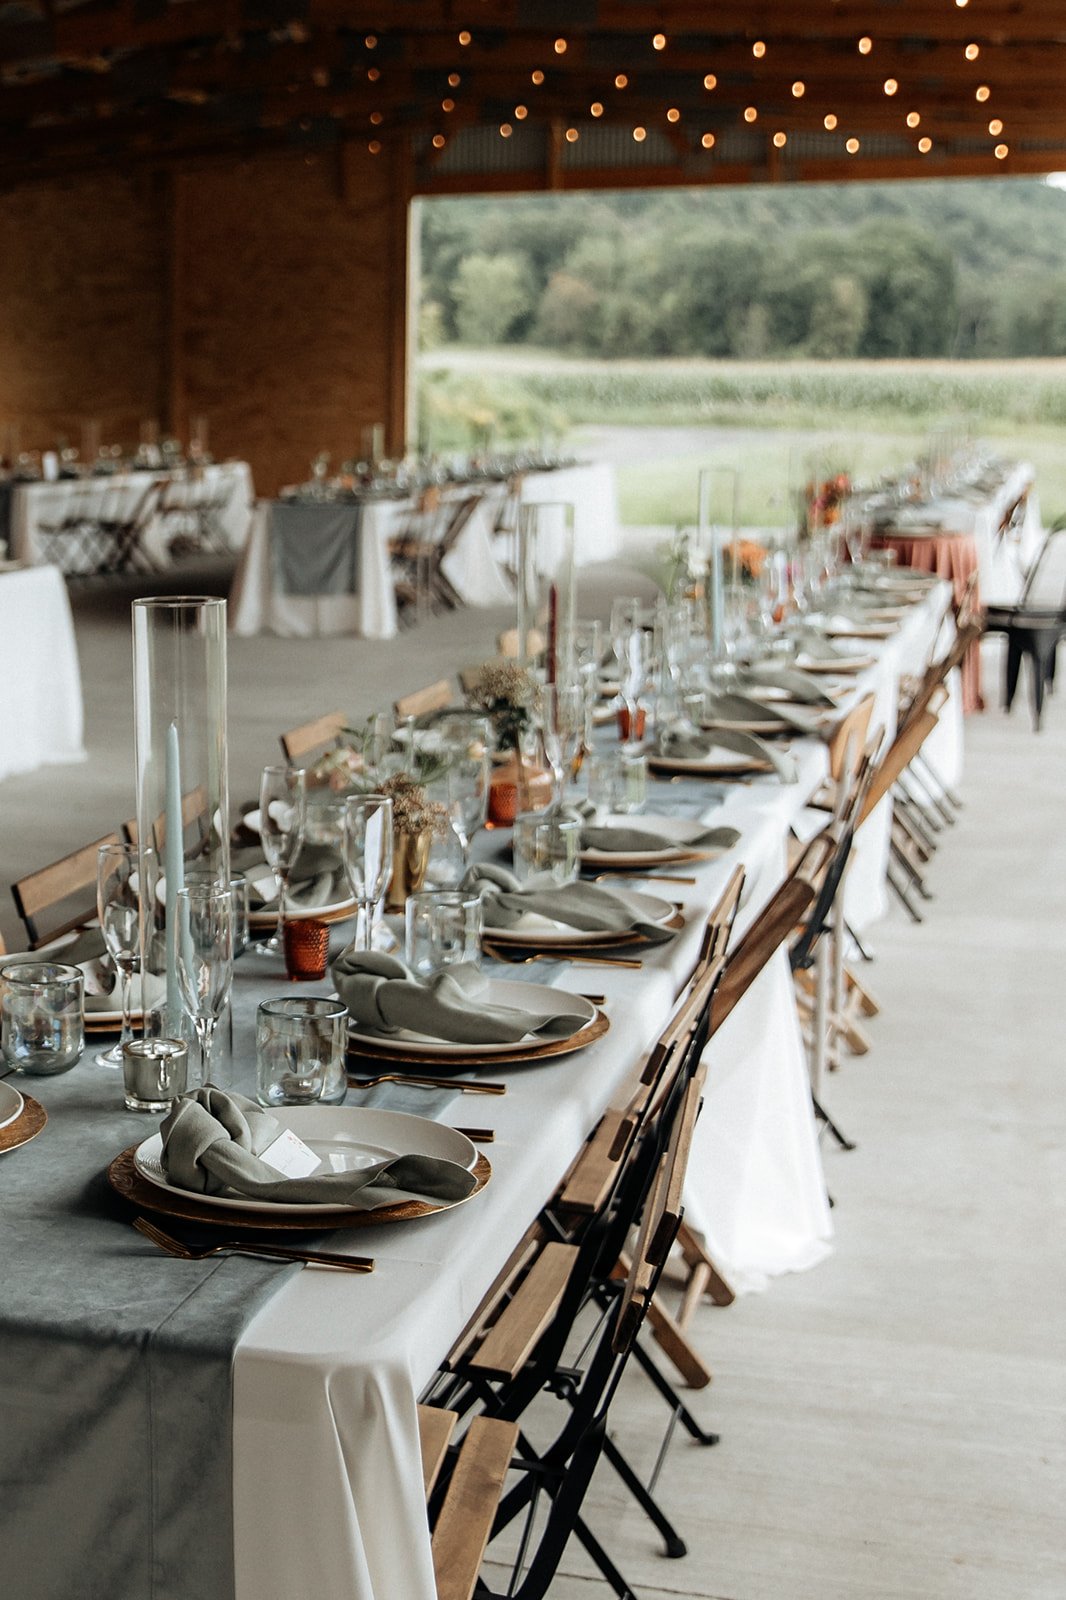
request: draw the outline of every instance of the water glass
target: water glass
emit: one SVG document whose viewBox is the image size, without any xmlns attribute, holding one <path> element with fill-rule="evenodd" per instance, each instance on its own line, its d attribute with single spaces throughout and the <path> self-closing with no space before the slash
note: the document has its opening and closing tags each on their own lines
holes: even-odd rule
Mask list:
<svg viewBox="0 0 1066 1600">
<path fill-rule="evenodd" d="M 547 875 L 554 884 L 562 886 L 577 879 L 580 863 L 581 819 L 554 813 L 534 813 L 517 816 L 513 827 L 512 846 L 514 872 L 521 883 L 527 883 L 532 878 Z"/>
<path fill-rule="evenodd" d="M 644 753 L 623 747 L 598 753 L 588 762 L 588 797 L 597 810 L 607 814 L 629 814 L 641 811 L 646 803 L 647 787 L 647 765 Z"/>
<path fill-rule="evenodd" d="M 134 1112 L 159 1113 L 169 1111 L 173 1100 L 187 1091 L 188 1049 L 185 1040 L 155 1037 L 132 1039 L 123 1045 L 124 1104 L 127 1110 Z"/>
<path fill-rule="evenodd" d="M 348 1011 L 342 1001 L 320 997 L 278 998 L 260 1004 L 256 1013 L 257 1101 L 266 1107 L 311 1105 L 319 1102 L 340 1103 L 346 1091 L 345 1056 L 347 1039 Z"/>
<path fill-rule="evenodd" d="M 480 897 L 458 891 L 420 891 L 408 896 L 405 907 L 405 952 L 407 964 L 416 975 L 427 978 L 449 966 L 465 963 L 481 964 L 482 909 Z"/>
<path fill-rule="evenodd" d="M 49 961 L 0 965 L 0 1053 L 7 1066 L 30 1076 L 46 1076 L 62 1073 L 77 1064 L 84 1046 L 84 977 L 79 968 Z"/>
</svg>

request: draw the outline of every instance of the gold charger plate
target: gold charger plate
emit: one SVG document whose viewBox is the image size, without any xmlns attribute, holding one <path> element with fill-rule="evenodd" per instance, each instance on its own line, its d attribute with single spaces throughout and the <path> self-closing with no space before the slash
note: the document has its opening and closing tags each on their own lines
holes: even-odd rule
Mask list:
<svg viewBox="0 0 1066 1600">
<path fill-rule="evenodd" d="M 477 1185 L 465 1199 L 445 1205 L 413 1201 L 380 1208 L 372 1212 L 358 1211 L 327 1213 L 318 1212 L 305 1219 L 288 1213 L 281 1219 L 267 1207 L 255 1212 L 220 1208 L 177 1190 L 169 1191 L 149 1182 L 138 1173 L 134 1161 L 140 1140 L 115 1158 L 107 1169 L 107 1180 L 116 1191 L 136 1207 L 194 1223 L 236 1231 L 282 1232 L 319 1231 L 368 1226 L 414 1219 L 453 1209 L 477 1195 L 488 1183 L 493 1169 L 480 1151 L 472 1169 Z"/>
<path fill-rule="evenodd" d="M 19 1116 L 0 1130 L 0 1153 L 17 1148 L 29 1142 L 41 1132 L 47 1121 L 47 1114 L 43 1106 L 20 1088 L 24 1103 Z"/>
<path fill-rule="evenodd" d="M 494 940 L 492 929 L 484 929 L 482 937 L 484 946 L 494 946 L 514 954 L 535 953 L 546 956 L 556 953 L 568 956 L 579 956 L 582 952 L 593 954 L 619 949 L 629 951 L 635 948 L 655 948 L 655 942 L 642 933 L 604 934 L 591 939 L 537 941 L 535 934 L 524 940 Z M 686 926 L 686 920 L 679 907 L 673 917 L 657 925 L 665 930 L 678 931 Z"/>
<path fill-rule="evenodd" d="M 358 902 L 353 901 L 328 909 L 309 908 L 302 910 L 289 908 L 286 913 L 286 921 L 300 921 L 317 920 L 327 924 L 332 924 L 349 920 L 355 918 L 358 913 Z M 249 929 L 273 931 L 277 922 L 277 913 L 275 909 L 253 911 L 249 913 Z"/>
<path fill-rule="evenodd" d="M 688 760 L 649 755 L 646 759 L 648 770 L 654 773 L 670 774 L 702 780 L 725 783 L 752 775 L 762 775 L 775 772 L 771 762 L 739 759 L 735 765 L 701 768 Z"/>
<path fill-rule="evenodd" d="M 385 1062 L 411 1066 L 433 1066 L 435 1075 L 444 1078 L 453 1072 L 467 1074 L 481 1066 L 492 1073 L 500 1066 L 540 1060 L 577 1052 L 604 1036 L 610 1026 L 609 1017 L 597 1008 L 596 1017 L 582 1029 L 565 1039 L 545 1041 L 539 1044 L 516 1044 L 512 1050 L 466 1056 L 459 1054 L 422 1051 L 413 1046 L 409 1049 L 375 1049 L 372 1043 L 363 1038 L 348 1046 L 348 1057 L 372 1062 L 377 1066 Z"/>
</svg>

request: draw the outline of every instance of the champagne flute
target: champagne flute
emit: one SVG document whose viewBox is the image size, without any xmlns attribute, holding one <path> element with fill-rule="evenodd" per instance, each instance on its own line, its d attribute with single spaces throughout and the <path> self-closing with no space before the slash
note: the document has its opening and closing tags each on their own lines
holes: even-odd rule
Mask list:
<svg viewBox="0 0 1066 1600">
<path fill-rule="evenodd" d="M 446 800 L 452 827 L 461 847 L 464 870 L 469 864 L 469 849 L 472 836 L 485 824 L 489 795 L 491 730 L 487 718 L 468 714 L 443 717 L 438 726 L 442 756 L 446 764 L 445 782 Z"/>
<path fill-rule="evenodd" d="M 130 1003 L 132 978 L 140 969 L 140 891 L 138 846 L 129 844 L 110 843 L 99 847 L 97 862 L 97 912 L 108 956 L 118 975 L 121 1007 L 121 1034 L 118 1042 L 108 1050 L 101 1051 L 96 1058 L 100 1064 L 110 1067 L 122 1067 L 123 1047 L 133 1036 L 130 1020 Z M 144 853 L 147 861 L 154 853 L 146 849 Z"/>
<path fill-rule="evenodd" d="M 544 750 L 554 778 L 552 809 L 557 809 L 563 802 L 567 780 L 573 772 L 585 730 L 584 694 L 580 686 L 575 684 L 558 684 L 541 687 L 541 721 Z"/>
<path fill-rule="evenodd" d="M 260 947 L 264 953 L 283 953 L 286 900 L 291 873 L 303 842 L 306 817 L 306 770 L 285 765 L 270 765 L 263 769 L 260 788 L 260 833 L 265 858 L 277 879 L 279 900 L 276 928 L 270 940 Z"/>
<path fill-rule="evenodd" d="M 350 797 L 345 803 L 344 830 L 344 862 L 353 895 L 359 906 L 356 940 L 356 949 L 367 950 L 371 948 L 373 909 L 389 884 L 393 863 L 393 802 L 389 796 L 372 794 Z"/>
<path fill-rule="evenodd" d="M 179 891 L 176 901 L 176 957 L 177 973 L 184 1009 L 194 1025 L 200 1052 L 200 1084 L 207 1080 L 215 1027 L 228 1001 L 233 973 L 233 896 L 230 886 L 217 883 L 195 883 Z"/>
</svg>

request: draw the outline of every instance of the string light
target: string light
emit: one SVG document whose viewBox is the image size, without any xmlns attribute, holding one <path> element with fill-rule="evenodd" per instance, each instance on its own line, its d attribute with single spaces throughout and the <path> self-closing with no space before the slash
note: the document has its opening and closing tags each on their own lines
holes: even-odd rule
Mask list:
<svg viewBox="0 0 1066 1600">
<path fill-rule="evenodd" d="M 764 41 L 758 40 L 752 44 L 752 54 L 757 59 L 762 59 L 766 53 L 766 45 Z"/>
<path fill-rule="evenodd" d="M 717 86 L 718 81 L 716 75 L 712 73 L 708 73 L 704 78 L 703 83 L 704 88 L 709 91 L 713 91 Z"/>
<path fill-rule="evenodd" d="M 646 129 L 642 126 L 637 126 L 633 128 L 632 136 L 637 143 L 643 142 L 646 138 Z"/>
<path fill-rule="evenodd" d="M 860 148 L 860 142 L 858 138 L 850 137 L 846 142 L 845 149 L 850 154 L 854 154 L 858 152 Z"/>
<path fill-rule="evenodd" d="M 513 129 L 511 123 L 504 123 L 500 125 L 499 132 L 501 137 L 508 138 L 512 135 Z"/>
<path fill-rule="evenodd" d="M 756 107 L 749 106 L 744 109 L 743 114 L 744 121 L 750 124 L 757 120 L 758 112 Z"/>
<path fill-rule="evenodd" d="M 557 55 L 561 55 L 565 54 L 568 47 L 567 40 L 562 37 L 557 37 L 554 42 L 554 50 Z"/>
<path fill-rule="evenodd" d="M 927 136 L 923 136 L 918 142 L 917 147 L 920 153 L 925 154 L 931 150 L 932 146 L 932 140 Z"/>
<path fill-rule="evenodd" d="M 450 87 L 454 88 L 459 86 L 461 82 L 461 78 L 459 72 L 453 72 L 448 75 L 447 82 Z"/>
<path fill-rule="evenodd" d="M 627 75 L 623 73 L 618 73 L 614 80 L 614 85 L 617 89 L 621 90 L 626 88 L 629 81 Z"/>
<path fill-rule="evenodd" d="M 994 152 L 996 159 L 1001 160 L 1005 159 L 1009 152 L 1009 147 L 1006 143 L 996 144 Z"/>
<path fill-rule="evenodd" d="M 791 87 L 791 92 L 794 98 L 802 98 L 805 93 L 805 83 L 801 80 L 796 80 Z"/>
<path fill-rule="evenodd" d="M 455 103 L 453 99 L 449 98 L 445 98 L 441 103 L 441 108 L 445 113 L 449 113 L 453 111 L 455 107 Z"/>
<path fill-rule="evenodd" d="M 704 149 L 709 150 L 713 148 L 716 142 L 715 134 L 708 132 L 702 135 L 701 140 L 701 144 Z"/>
<path fill-rule="evenodd" d="M 675 107 L 668 108 L 666 115 L 668 122 L 675 124 L 680 121 L 681 114 L 679 109 Z"/>
<path fill-rule="evenodd" d="M 369 120 L 372 126 L 379 126 L 383 121 L 383 113 L 379 111 L 375 111 L 370 114 Z"/>
<path fill-rule="evenodd" d="M 970 43 L 966 45 L 964 53 L 967 60 L 972 61 L 976 60 L 980 54 L 980 50 L 977 43 Z"/>
<path fill-rule="evenodd" d="M 772 141 L 773 145 L 779 149 L 784 147 L 787 142 L 787 136 L 782 130 L 774 133 Z"/>
<path fill-rule="evenodd" d="M 378 40 L 376 36 L 372 34 L 368 34 L 365 38 L 364 42 L 365 46 L 368 50 L 372 50 L 377 47 Z"/>
<path fill-rule="evenodd" d="M 895 95 L 898 89 L 898 81 L 891 77 L 885 80 L 883 88 L 885 95 L 890 97 Z"/>
<path fill-rule="evenodd" d="M 988 125 L 988 131 L 990 135 L 997 136 L 1002 133 L 1004 124 L 1000 118 L 993 118 Z"/>
<path fill-rule="evenodd" d="M 437 133 L 432 138 L 431 142 L 434 148 L 439 150 L 444 147 L 446 140 L 445 136 L 441 133 Z"/>
<path fill-rule="evenodd" d="M 516 119 L 520 121 L 525 119 L 528 115 L 528 108 L 523 104 L 518 104 L 514 110 L 514 115 Z"/>
<path fill-rule="evenodd" d="M 921 120 L 920 113 L 913 111 L 906 115 L 906 125 L 912 129 L 917 128 L 920 124 Z"/>
<path fill-rule="evenodd" d="M 835 130 L 838 125 L 838 119 L 835 114 L 829 113 L 823 118 L 823 124 L 826 130 L 831 131 Z"/>
<path fill-rule="evenodd" d="M 368 81 L 373 83 L 378 81 L 381 75 L 380 70 L 375 67 L 368 68 L 367 75 Z"/>
<path fill-rule="evenodd" d="M 955 5 L 960 9 L 964 9 L 967 5 L 969 0 L 955 0 Z"/>
<path fill-rule="evenodd" d="M 604 111 L 604 107 L 602 103 L 598 101 L 594 101 L 590 107 L 590 113 L 594 118 L 598 118 L 602 116 Z"/>
<path fill-rule="evenodd" d="M 381 140 L 376 139 L 370 140 L 367 147 L 369 152 L 373 155 L 379 154 L 382 148 Z"/>
<path fill-rule="evenodd" d="M 545 75 L 543 71 L 539 69 L 534 69 L 531 74 L 531 80 L 534 85 L 539 87 L 545 82 Z"/>
<path fill-rule="evenodd" d="M 663 33 L 659 32 L 652 37 L 652 47 L 657 51 L 663 51 L 666 47 L 667 41 L 666 37 Z"/>
<path fill-rule="evenodd" d="M 458 35 L 458 41 L 461 47 L 465 47 L 470 45 L 472 38 L 471 32 L 462 29 Z"/>
<path fill-rule="evenodd" d="M 873 45 L 872 39 L 868 36 L 863 36 L 858 41 L 858 50 L 860 54 L 867 55 L 872 51 Z"/>
<path fill-rule="evenodd" d="M 975 92 L 975 97 L 978 102 L 983 103 L 987 101 L 990 97 L 991 89 L 986 85 L 980 85 Z"/>
</svg>

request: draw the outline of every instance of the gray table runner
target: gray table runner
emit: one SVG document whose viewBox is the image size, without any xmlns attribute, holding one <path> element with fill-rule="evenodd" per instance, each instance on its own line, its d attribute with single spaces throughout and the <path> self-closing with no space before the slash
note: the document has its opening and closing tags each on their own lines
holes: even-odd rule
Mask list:
<svg viewBox="0 0 1066 1600">
<path fill-rule="evenodd" d="M 310 504 L 275 502 L 269 507 L 269 531 L 275 581 L 278 592 L 295 596 L 356 595 L 359 591 L 359 571 L 358 556 L 362 509 L 357 505 Z"/>
</svg>

